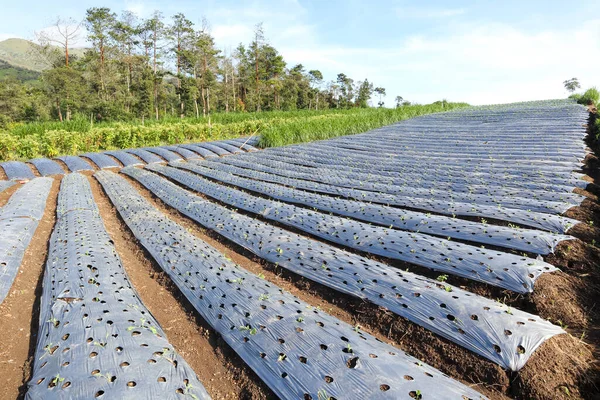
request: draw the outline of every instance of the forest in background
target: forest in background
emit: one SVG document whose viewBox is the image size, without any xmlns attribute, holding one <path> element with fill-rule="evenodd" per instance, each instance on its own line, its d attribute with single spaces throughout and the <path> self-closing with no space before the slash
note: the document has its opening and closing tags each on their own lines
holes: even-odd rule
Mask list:
<svg viewBox="0 0 600 400">
<path fill-rule="evenodd" d="M 325 82 L 319 69 L 310 69 L 301 64 L 288 65 L 281 54 L 268 42 L 261 24 L 256 25 L 248 44 L 240 44 L 233 50 L 220 49 L 211 34 L 209 22 L 204 19 L 199 27 L 181 13 L 168 18 L 158 11 L 145 20 L 128 11 L 118 15 L 106 7 L 87 9 L 85 18 L 82 22 L 57 17 L 55 24 L 36 35 L 38 44 L 29 55 L 48 67 L 36 78 L 25 82 L 13 73 L 0 80 L 0 128 L 19 122 L 64 121 L 83 118 L 91 122 L 122 121 L 191 117 L 198 118 L 216 112 L 251 112 L 364 108 L 369 107 L 373 96 L 378 96 L 377 105 L 382 106 L 386 88 L 376 87 L 367 79 L 357 81 L 340 72 L 334 81 Z M 90 48 L 73 50 L 72 44 L 84 38 Z M 395 106 L 410 105 L 397 95 Z"/>
</svg>

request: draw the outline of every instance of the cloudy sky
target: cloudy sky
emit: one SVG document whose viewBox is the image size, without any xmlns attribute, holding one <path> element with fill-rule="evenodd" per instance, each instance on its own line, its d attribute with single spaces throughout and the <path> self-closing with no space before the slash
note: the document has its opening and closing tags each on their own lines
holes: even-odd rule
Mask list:
<svg viewBox="0 0 600 400">
<path fill-rule="evenodd" d="M 44 28 L 57 16 L 82 19 L 88 7 L 105 6 L 117 11 L 130 10 L 145 18 L 156 8 L 168 16 L 181 12 L 198 25 L 204 16 L 209 20 L 217 45 L 223 49 L 233 48 L 240 42 L 247 43 L 251 40 L 254 24 L 263 22 L 267 38 L 283 55 L 289 66 L 300 62 L 308 69 L 320 69 L 327 80 L 333 80 L 340 71 L 356 80 L 367 78 L 388 91 L 387 106 L 392 105 L 394 96 L 400 95 L 409 100 L 422 103 L 443 99 L 480 104 L 501 103 L 515 101 L 567 97 L 562 81 L 577 76 L 584 87 L 600 85 L 600 18 L 596 2 L 587 0 L 569 1 L 434 1 L 422 2 L 395 0 L 380 1 L 336 0 L 266 0 L 244 1 L 218 0 L 172 0 L 168 2 L 149 0 L 62 0 L 58 2 L 35 0 L 24 2 L 0 0 L 0 40 L 11 37 L 32 38 L 34 31 Z"/>
</svg>

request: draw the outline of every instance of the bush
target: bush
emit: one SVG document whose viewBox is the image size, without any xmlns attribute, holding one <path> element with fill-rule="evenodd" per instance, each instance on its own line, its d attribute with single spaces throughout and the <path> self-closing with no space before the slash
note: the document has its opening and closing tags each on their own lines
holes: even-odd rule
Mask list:
<svg viewBox="0 0 600 400">
<path fill-rule="evenodd" d="M 579 98 L 578 102 L 579 104 L 588 105 L 592 105 L 597 104 L 600 99 L 600 92 L 595 88 L 597 87 L 593 87 L 589 89 Z"/>
</svg>

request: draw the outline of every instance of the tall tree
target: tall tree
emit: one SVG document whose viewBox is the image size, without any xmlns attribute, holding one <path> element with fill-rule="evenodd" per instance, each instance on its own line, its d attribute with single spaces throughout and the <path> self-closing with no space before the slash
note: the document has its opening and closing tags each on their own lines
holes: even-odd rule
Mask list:
<svg viewBox="0 0 600 400">
<path fill-rule="evenodd" d="M 396 108 L 398 108 L 402 106 L 403 100 L 404 100 L 402 96 L 396 96 L 395 99 L 396 104 Z"/>
<path fill-rule="evenodd" d="M 309 73 L 309 77 L 312 88 L 313 93 L 316 98 L 315 106 L 315 110 L 318 110 L 319 106 L 319 97 L 320 87 L 322 83 L 323 79 L 323 77 L 322 73 L 318 70 L 310 70 Z M 309 108 L 310 110 L 310 106 L 309 104 Z"/>
<path fill-rule="evenodd" d="M 185 114 L 185 110 L 184 101 L 182 101 L 182 88 L 181 81 L 183 76 L 182 69 L 184 53 L 190 43 L 190 39 L 193 35 L 194 31 L 192 22 L 186 18 L 184 14 L 179 13 L 172 16 L 172 24 L 169 30 L 169 32 L 173 45 L 172 50 L 176 56 L 176 75 L 179 101 L 180 105 L 180 117 L 183 118 Z"/>
<path fill-rule="evenodd" d="M 263 24 L 261 22 L 255 26 L 253 42 L 250 44 L 249 49 L 252 55 L 253 59 L 252 65 L 254 73 L 253 77 L 254 79 L 254 96 L 253 100 L 255 104 L 255 109 L 257 112 L 261 112 L 262 94 L 262 83 L 260 79 L 261 71 L 261 66 L 263 55 L 264 45 L 265 39 L 264 35 Z"/>
<path fill-rule="evenodd" d="M 148 32 L 147 36 L 143 35 L 149 39 L 144 45 L 146 49 L 151 49 L 152 55 L 153 85 L 153 101 L 154 105 L 155 119 L 159 120 L 159 89 L 164 75 L 158 72 L 159 61 L 161 50 L 161 42 L 163 41 L 165 32 L 165 26 L 163 20 L 163 15 L 159 11 L 155 11 L 150 18 L 143 25 L 142 32 Z"/>
<path fill-rule="evenodd" d="M 577 78 L 572 78 L 564 81 L 563 84 L 566 90 L 571 93 L 576 92 L 574 91 L 581 87 L 579 82 Z"/>
<path fill-rule="evenodd" d="M 116 18 L 116 14 L 112 12 L 109 8 L 103 7 L 100 8 L 94 7 L 86 10 L 85 27 L 88 33 L 88 38 L 99 57 L 99 63 L 98 74 L 100 85 L 101 95 L 106 96 L 105 73 L 106 53 L 110 43 L 110 33 L 115 23 Z"/>
<path fill-rule="evenodd" d="M 363 108 L 368 108 L 368 103 L 372 95 L 373 91 L 373 84 L 366 79 L 359 84 L 358 93 L 356 101 L 356 106 Z"/>
<path fill-rule="evenodd" d="M 48 52 L 52 44 L 62 49 L 64 56 L 64 62 L 66 67 L 69 67 L 69 47 L 79 38 L 82 21 L 77 21 L 72 18 L 65 18 L 57 17 L 51 27 L 48 29 L 35 33 L 36 38 L 40 45 Z"/>
<path fill-rule="evenodd" d="M 383 98 L 386 94 L 386 92 L 385 88 L 381 87 L 376 87 L 374 90 L 378 95 L 379 96 L 379 100 L 378 104 L 379 108 L 382 108 L 384 105 Z"/>
</svg>

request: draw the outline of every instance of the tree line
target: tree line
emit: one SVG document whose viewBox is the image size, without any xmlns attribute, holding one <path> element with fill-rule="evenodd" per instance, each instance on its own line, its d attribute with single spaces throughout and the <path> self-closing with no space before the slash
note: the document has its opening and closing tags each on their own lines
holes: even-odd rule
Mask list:
<svg viewBox="0 0 600 400">
<path fill-rule="evenodd" d="M 0 121 L 71 120 L 76 114 L 96 121 L 205 116 L 213 112 L 230 112 L 313 109 L 368 107 L 374 93 L 379 96 L 377 106 L 384 106 L 385 87 L 376 87 L 367 79 L 356 81 L 342 72 L 335 79 L 326 83 L 319 69 L 308 69 L 302 64 L 288 65 L 281 54 L 266 38 L 262 24 L 257 24 L 248 44 L 241 43 L 232 51 L 218 48 L 205 18 L 198 27 L 181 12 L 167 19 L 157 10 L 147 20 L 127 11 L 119 15 L 104 6 L 87 9 L 83 22 L 58 18 L 52 28 L 37 34 L 39 55 L 50 65 L 33 85 L 25 85 L 14 79 L 0 80 Z M 77 37 L 84 27 L 90 47 L 79 57 L 70 53 L 72 43 Z M 396 96 L 396 106 L 411 104 Z"/>
</svg>

